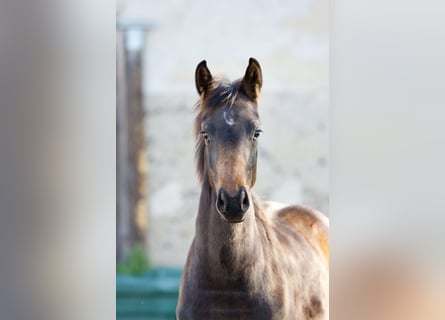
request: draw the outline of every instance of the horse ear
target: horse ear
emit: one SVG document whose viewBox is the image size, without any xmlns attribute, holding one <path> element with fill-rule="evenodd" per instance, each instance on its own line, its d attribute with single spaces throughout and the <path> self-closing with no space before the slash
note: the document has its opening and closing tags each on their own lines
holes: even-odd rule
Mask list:
<svg viewBox="0 0 445 320">
<path fill-rule="evenodd" d="M 200 95 L 208 90 L 213 80 L 213 78 L 208 68 L 207 67 L 206 60 L 202 60 L 197 66 L 195 73 L 195 80 L 196 88 L 199 94 Z"/>
<path fill-rule="evenodd" d="M 247 68 L 246 72 L 241 82 L 241 90 L 250 98 L 255 102 L 259 96 L 262 85 L 262 73 L 260 65 L 257 60 L 251 57 L 249 60 L 249 64 Z"/>
</svg>

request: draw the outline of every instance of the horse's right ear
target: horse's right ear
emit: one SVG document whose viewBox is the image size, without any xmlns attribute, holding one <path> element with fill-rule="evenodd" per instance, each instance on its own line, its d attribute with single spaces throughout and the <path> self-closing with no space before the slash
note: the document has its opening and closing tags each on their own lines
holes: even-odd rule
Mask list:
<svg viewBox="0 0 445 320">
<path fill-rule="evenodd" d="M 209 88 L 213 80 L 213 78 L 208 68 L 207 67 L 206 60 L 202 60 L 198 65 L 195 72 L 195 80 L 196 88 L 199 94 L 200 95 L 201 95 L 206 92 Z"/>
</svg>

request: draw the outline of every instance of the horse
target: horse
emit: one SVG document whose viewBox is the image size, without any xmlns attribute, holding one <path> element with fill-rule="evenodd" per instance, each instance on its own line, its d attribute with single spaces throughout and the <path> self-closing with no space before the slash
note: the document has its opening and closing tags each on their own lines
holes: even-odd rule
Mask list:
<svg viewBox="0 0 445 320">
<path fill-rule="evenodd" d="M 259 136 L 262 132 L 258 111 L 258 100 L 263 81 L 261 67 L 256 59 L 251 57 L 243 78 L 232 82 L 225 78 L 214 78 L 203 59 L 195 70 L 195 84 L 200 98 L 196 106 L 197 113 L 195 121 L 197 173 L 202 186 L 195 228 L 195 235 L 190 248 L 181 279 L 176 315 L 178 320 L 221 319 L 266 319 L 277 320 L 298 319 L 329 319 L 329 271 L 328 218 L 320 212 L 307 206 L 289 205 L 263 201 L 253 193 L 256 176 Z"/>
</svg>

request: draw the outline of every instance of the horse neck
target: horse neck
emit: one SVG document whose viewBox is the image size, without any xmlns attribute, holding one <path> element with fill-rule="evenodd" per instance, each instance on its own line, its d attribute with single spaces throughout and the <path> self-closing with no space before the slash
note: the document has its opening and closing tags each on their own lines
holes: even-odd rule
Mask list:
<svg viewBox="0 0 445 320">
<path fill-rule="evenodd" d="M 262 255 L 260 236 L 258 229 L 257 220 L 258 209 L 256 205 L 253 205 L 246 214 L 245 220 L 241 223 L 230 224 L 223 221 L 217 212 L 215 207 L 216 199 L 216 193 L 210 187 L 208 182 L 204 182 L 202 187 L 198 215 L 196 225 L 196 233 L 195 244 L 202 259 L 209 268 L 219 268 L 237 270 L 245 270 L 246 265 L 252 267 L 252 263 L 261 263 L 262 259 L 259 259 Z"/>
</svg>

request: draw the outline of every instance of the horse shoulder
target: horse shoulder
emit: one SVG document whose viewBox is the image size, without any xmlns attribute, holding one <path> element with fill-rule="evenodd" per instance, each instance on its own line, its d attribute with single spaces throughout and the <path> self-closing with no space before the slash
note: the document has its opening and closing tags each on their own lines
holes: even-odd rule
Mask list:
<svg viewBox="0 0 445 320">
<path fill-rule="evenodd" d="M 268 201 L 264 203 L 265 211 L 272 220 L 283 222 L 291 226 L 307 239 L 324 257 L 328 265 L 329 263 L 329 219 L 322 213 L 310 207 L 301 205 L 289 205 L 277 202 Z"/>
</svg>

